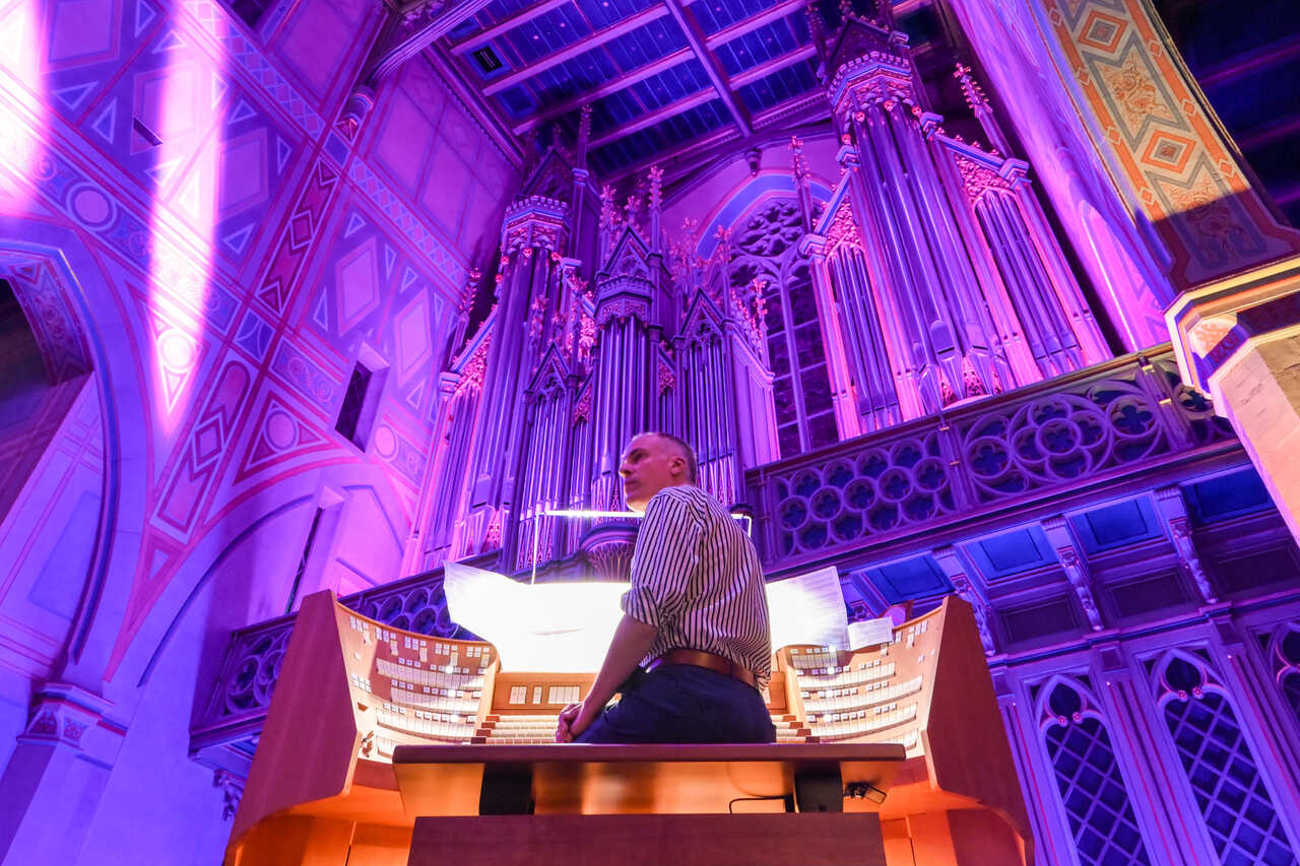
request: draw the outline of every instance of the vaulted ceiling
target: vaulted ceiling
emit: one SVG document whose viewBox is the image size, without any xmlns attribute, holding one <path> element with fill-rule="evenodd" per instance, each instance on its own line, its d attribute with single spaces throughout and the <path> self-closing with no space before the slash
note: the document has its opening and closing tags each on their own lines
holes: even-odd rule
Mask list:
<svg viewBox="0 0 1300 866">
<path fill-rule="evenodd" d="M 805 10 L 809 0 L 494 0 L 450 31 L 438 46 L 516 136 L 543 133 L 552 121 L 570 142 L 576 138 L 581 105 L 592 105 L 590 165 L 600 176 L 616 176 L 687 147 L 742 140 L 800 113 L 824 110 L 824 98 L 817 86 L 816 55 Z"/>
</svg>

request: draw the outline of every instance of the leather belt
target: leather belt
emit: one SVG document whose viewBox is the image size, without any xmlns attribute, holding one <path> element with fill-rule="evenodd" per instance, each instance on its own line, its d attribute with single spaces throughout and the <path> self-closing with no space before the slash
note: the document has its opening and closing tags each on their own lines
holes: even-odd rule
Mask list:
<svg viewBox="0 0 1300 866">
<path fill-rule="evenodd" d="M 729 659 L 719 655 L 692 649 L 677 648 L 668 651 L 656 659 L 647 667 L 650 672 L 664 664 L 681 664 L 697 666 L 731 677 L 756 689 L 756 676 L 748 669 L 733 662 Z"/>
</svg>

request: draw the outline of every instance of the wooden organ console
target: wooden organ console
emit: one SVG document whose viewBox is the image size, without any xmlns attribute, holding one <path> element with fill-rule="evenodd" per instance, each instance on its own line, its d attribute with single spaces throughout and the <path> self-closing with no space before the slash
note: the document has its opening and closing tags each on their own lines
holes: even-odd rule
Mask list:
<svg viewBox="0 0 1300 866">
<path fill-rule="evenodd" d="M 648 778 L 676 779 L 673 756 L 698 762 L 690 750 L 739 747 L 659 747 L 644 754 L 631 747 L 552 745 L 560 708 L 586 694 L 594 675 L 502 672 L 495 648 L 489 643 L 442 639 L 394 629 L 354 613 L 323 591 L 303 600 L 226 851 L 227 866 L 298 863 L 379 866 L 436 862 L 415 849 L 431 815 L 476 816 L 479 803 L 462 795 L 455 805 L 428 793 L 461 784 L 453 766 L 475 759 L 479 782 L 499 762 L 518 767 L 522 748 L 537 764 L 586 763 L 589 750 L 632 749 L 628 756 Z M 762 800 L 744 800 L 737 813 L 786 813 L 798 761 L 839 762 L 843 771 L 842 812 L 871 814 L 871 831 L 884 855 L 843 862 L 882 862 L 890 866 L 1028 866 L 1034 862 L 1028 819 L 971 609 L 952 596 L 937 609 L 896 626 L 889 642 L 843 652 L 805 645 L 778 649 L 766 699 L 778 731 L 778 745 L 745 747 L 760 750 L 758 761 L 785 768 L 768 771 Z M 581 796 L 532 793 L 539 815 L 548 807 L 581 815 L 680 810 L 660 798 L 649 806 L 617 772 L 574 771 L 555 777 L 598 788 Z M 709 764 L 714 775 L 690 774 L 692 795 L 682 799 L 694 813 L 729 812 L 735 799 L 758 789 L 741 785 L 728 753 Z M 491 858 L 482 862 L 550 862 L 539 855 L 520 859 Z M 493 840 L 535 838 L 498 828 Z"/>
</svg>

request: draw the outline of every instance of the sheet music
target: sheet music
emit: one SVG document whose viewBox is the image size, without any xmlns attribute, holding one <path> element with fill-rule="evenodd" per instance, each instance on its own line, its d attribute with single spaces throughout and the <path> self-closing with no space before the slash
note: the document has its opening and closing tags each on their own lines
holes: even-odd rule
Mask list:
<svg viewBox="0 0 1300 866">
<path fill-rule="evenodd" d="M 449 563 L 445 567 L 444 585 L 450 617 L 496 646 L 501 658 L 502 670 L 524 672 L 588 673 L 599 669 L 622 612 L 618 601 L 629 585 L 621 582 L 563 582 L 529 585 L 499 574 L 463 564 Z"/>
<path fill-rule="evenodd" d="M 528 585 L 493 572 L 458 563 L 445 564 L 444 586 L 450 617 L 497 647 L 503 671 L 577 673 L 598 671 L 622 612 L 618 601 L 629 585 L 625 582 L 563 582 Z M 809 644 L 849 649 L 847 617 L 836 568 L 831 567 L 766 585 L 774 649 L 793 644 Z"/>
<path fill-rule="evenodd" d="M 799 644 L 848 649 L 847 614 L 836 567 L 830 566 L 813 572 L 766 584 L 773 649 Z"/>
<path fill-rule="evenodd" d="M 857 649 L 892 642 L 894 625 L 892 617 L 886 616 L 879 618 L 852 623 L 848 625 L 849 649 Z"/>
</svg>

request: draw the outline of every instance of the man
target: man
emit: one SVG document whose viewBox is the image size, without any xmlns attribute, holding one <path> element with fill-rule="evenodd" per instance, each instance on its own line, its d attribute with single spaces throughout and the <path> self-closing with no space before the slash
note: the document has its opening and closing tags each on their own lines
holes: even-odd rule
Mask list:
<svg viewBox="0 0 1300 866">
<path fill-rule="evenodd" d="M 765 591 L 756 550 L 738 524 L 717 501 L 696 486 L 697 463 L 692 449 L 678 438 L 663 433 L 643 433 L 631 439 L 619 466 L 628 508 L 646 514 L 636 541 L 631 568 L 631 587 L 622 599 L 623 616 L 588 696 L 560 713 L 556 741 L 593 743 L 671 742 L 775 742 L 775 731 L 760 692 L 770 677 L 771 644 Z M 623 692 L 618 705 L 605 709 L 616 691 Z M 649 658 L 648 673 L 641 674 L 637 663 Z"/>
</svg>

